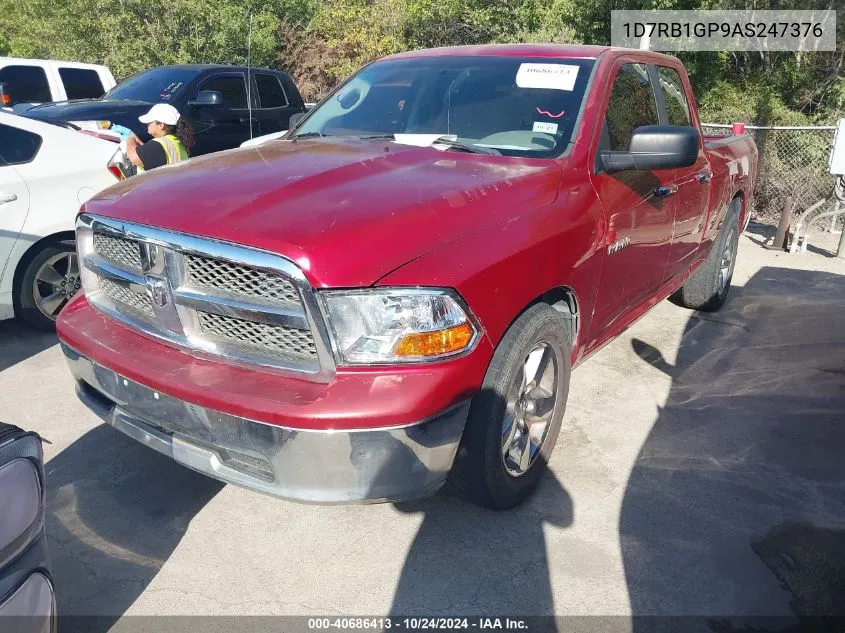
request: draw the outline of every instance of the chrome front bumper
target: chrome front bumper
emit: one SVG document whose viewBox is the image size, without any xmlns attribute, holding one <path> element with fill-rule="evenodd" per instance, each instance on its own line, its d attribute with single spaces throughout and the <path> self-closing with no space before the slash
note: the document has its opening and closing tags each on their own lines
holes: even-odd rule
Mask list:
<svg viewBox="0 0 845 633">
<path fill-rule="evenodd" d="M 62 342 L 62 348 L 77 383 L 77 394 L 86 405 L 107 423 L 136 440 L 192 469 L 217 479 L 271 495 L 299 501 L 325 503 L 400 501 L 433 494 L 445 481 L 457 450 L 469 408 L 469 401 L 455 405 L 434 418 L 405 426 L 370 430 L 334 430 L 322 431 L 291 429 L 262 423 L 194 405 L 160 393 L 93 362 Z"/>
</svg>

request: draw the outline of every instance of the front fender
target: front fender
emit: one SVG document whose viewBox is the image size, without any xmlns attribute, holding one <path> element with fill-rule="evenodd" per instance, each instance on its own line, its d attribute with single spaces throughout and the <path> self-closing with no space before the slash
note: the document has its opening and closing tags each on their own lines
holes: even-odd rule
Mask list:
<svg viewBox="0 0 845 633">
<path fill-rule="evenodd" d="M 524 213 L 445 245 L 392 271 L 377 282 L 378 286 L 430 286 L 455 288 L 465 300 L 479 322 L 493 347 L 497 346 L 510 325 L 526 307 L 548 291 L 563 286 L 575 291 L 580 307 L 581 331 L 587 331 L 600 275 L 604 238 L 601 208 L 592 188 L 587 181 L 580 184 L 566 183 L 558 199 L 551 205 Z"/>
</svg>

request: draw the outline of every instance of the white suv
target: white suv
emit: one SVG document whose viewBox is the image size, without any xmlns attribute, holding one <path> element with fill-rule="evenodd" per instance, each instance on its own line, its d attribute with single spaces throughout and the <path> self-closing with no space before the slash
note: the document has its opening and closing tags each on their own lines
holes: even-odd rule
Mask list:
<svg viewBox="0 0 845 633">
<path fill-rule="evenodd" d="M 0 57 L 0 106 L 8 108 L 21 103 L 39 103 L 100 97 L 115 85 L 115 80 L 110 70 L 104 66 L 72 62 Z"/>
</svg>

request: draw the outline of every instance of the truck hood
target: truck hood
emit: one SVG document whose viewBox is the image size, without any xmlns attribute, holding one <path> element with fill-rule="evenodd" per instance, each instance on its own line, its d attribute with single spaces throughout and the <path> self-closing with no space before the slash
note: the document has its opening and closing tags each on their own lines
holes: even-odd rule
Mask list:
<svg viewBox="0 0 845 633">
<path fill-rule="evenodd" d="M 275 141 L 263 146 L 226 151 L 159 168 L 115 185 L 88 202 L 83 211 L 103 216 L 246 245 L 283 255 L 297 263 L 315 287 L 356 287 L 370 285 L 399 266 L 461 236 L 551 203 L 556 198 L 562 171 L 555 161 L 480 155 L 371 140 L 310 139 L 297 141 Z"/>
<path fill-rule="evenodd" d="M 150 109 L 150 104 L 142 101 L 113 99 L 84 99 L 42 104 L 27 110 L 25 115 L 34 118 L 58 121 L 93 120 L 135 119 Z"/>
</svg>

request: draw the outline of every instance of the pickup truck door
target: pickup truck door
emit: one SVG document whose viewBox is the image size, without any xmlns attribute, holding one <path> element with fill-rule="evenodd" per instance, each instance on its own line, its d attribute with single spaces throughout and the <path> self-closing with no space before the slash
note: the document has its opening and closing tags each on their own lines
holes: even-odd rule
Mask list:
<svg viewBox="0 0 845 633">
<path fill-rule="evenodd" d="M 711 188 L 712 173 L 700 134 L 700 128 L 690 105 L 690 87 L 682 78 L 682 74 L 677 69 L 666 66 L 656 66 L 654 73 L 659 86 L 658 95 L 662 121 L 669 125 L 694 126 L 699 130 L 699 153 L 696 163 L 690 167 L 674 169 L 673 183 L 676 190 L 674 196 L 674 226 L 668 266 L 664 277 L 666 281 L 687 271 L 693 263 L 703 235 Z"/>
<path fill-rule="evenodd" d="M 597 159 L 593 183 L 604 210 L 607 226 L 607 234 L 601 280 L 594 313 L 592 338 L 598 339 L 622 317 L 657 291 L 664 276 L 671 244 L 673 215 L 672 190 L 673 170 L 626 170 L 610 173 L 603 172 Z M 606 99 L 604 121 L 597 147 L 597 154 L 604 150 L 628 151 L 633 132 L 638 127 L 658 124 L 659 118 L 657 104 L 650 73 L 644 64 L 623 60 L 617 61 L 617 69 L 610 94 Z"/>
<path fill-rule="evenodd" d="M 231 71 L 211 75 L 200 82 L 197 87 L 197 92 L 205 90 L 221 92 L 223 104 L 198 106 L 189 106 L 191 120 L 194 131 L 194 147 L 189 153 L 193 156 L 237 147 L 250 138 L 250 115 L 247 99 L 248 95 L 245 75 L 243 72 Z M 253 130 L 257 135 L 258 129 L 257 117 L 253 111 Z M 189 101 L 196 96 L 191 94 Z"/>
<path fill-rule="evenodd" d="M 289 129 L 289 118 L 295 113 L 302 110 L 293 105 L 279 77 L 273 74 L 252 71 L 254 90 L 258 98 L 258 110 L 254 113 L 258 116 L 260 131 L 255 127 L 254 136 L 264 135 L 282 131 Z"/>
</svg>

